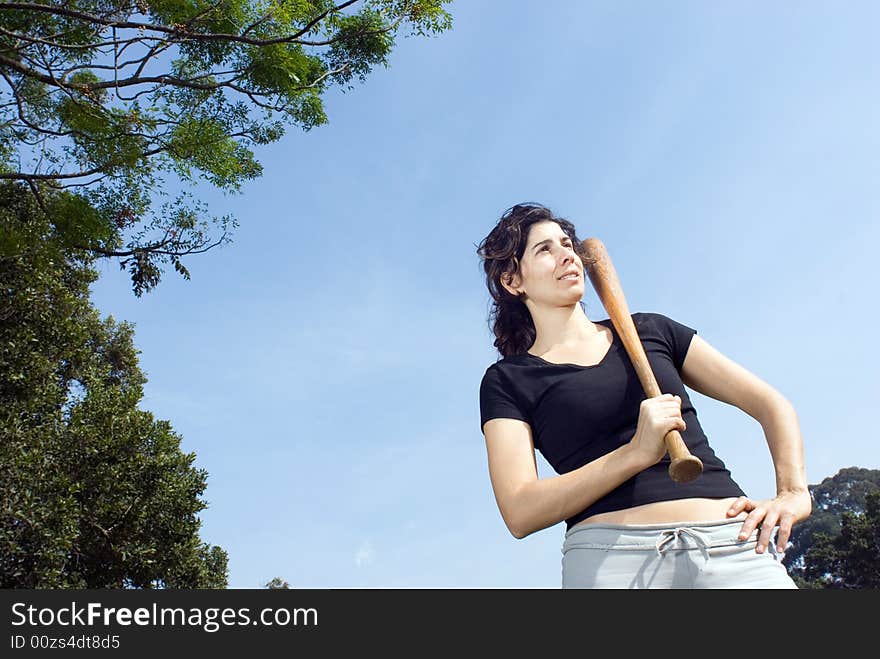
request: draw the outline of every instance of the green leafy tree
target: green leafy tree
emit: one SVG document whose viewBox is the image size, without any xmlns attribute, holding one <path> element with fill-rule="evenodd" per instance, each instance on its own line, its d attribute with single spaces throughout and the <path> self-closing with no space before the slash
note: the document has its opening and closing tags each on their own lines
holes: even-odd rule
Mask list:
<svg viewBox="0 0 880 659">
<path fill-rule="evenodd" d="M 791 576 L 803 587 L 822 587 L 822 583 L 817 582 L 806 575 L 807 564 L 806 557 L 809 551 L 819 542 L 819 538 L 833 539 L 840 536 L 846 515 L 858 517 L 864 514 L 866 510 L 868 497 L 873 493 L 880 491 L 880 470 L 852 467 L 842 469 L 834 476 L 825 478 L 821 483 L 809 486 L 813 502 L 813 509 L 810 518 L 794 526 L 790 539 L 790 545 L 786 551 L 784 562 Z M 818 554 L 814 554 L 814 561 Z"/>
<path fill-rule="evenodd" d="M 817 532 L 836 537 L 840 532 L 842 514 L 846 512 L 860 513 L 864 511 L 867 495 L 880 489 L 880 471 L 852 466 L 839 470 L 836 475 L 823 479 L 821 483 L 808 486 L 813 500 L 813 508 L 810 518 L 794 526 L 790 539 L 790 545 L 786 550 L 784 561 L 790 571 L 802 568 L 802 559 L 807 550 L 811 547 Z"/>
<path fill-rule="evenodd" d="M 388 66 L 388 57 L 402 29 L 406 36 L 436 34 L 451 27 L 451 17 L 443 8 L 450 0 L 294 0 L 36 0 L 29 2 L 0 2 L 0 178 L 24 182 L 46 212 L 50 191 L 68 188 L 71 194 L 54 198 L 53 230 L 64 243 L 118 261 L 130 274 L 136 296 L 158 284 L 168 264 L 188 279 L 189 273 L 180 258 L 228 242 L 237 220 L 229 216 L 213 218 L 193 194 L 196 184 L 203 180 L 228 193 L 262 173 L 251 147 L 277 141 L 291 124 L 307 130 L 327 122 L 321 96 L 334 85 L 349 90 L 355 77 L 363 81 L 375 65 Z M 169 196 L 169 176 L 180 192 Z"/>
<path fill-rule="evenodd" d="M 279 577 L 275 577 L 265 584 L 264 589 L 289 589 L 290 587 L 288 582 L 284 580 Z"/>
<path fill-rule="evenodd" d="M 813 544 L 804 556 L 804 577 L 807 584 L 830 588 L 863 589 L 880 589 L 880 490 L 867 495 L 864 513 L 846 512 L 842 513 L 840 534 L 833 536 L 823 533 L 816 534 Z"/>
<path fill-rule="evenodd" d="M 55 237 L 49 217 L 56 209 L 77 201 L 69 192 L 49 192 L 42 200 L 48 212 L 43 211 L 22 184 L 0 182 L 0 472 L 0 588 L 224 588 L 227 582 L 227 555 L 221 548 L 200 542 L 198 534 L 207 474 L 194 466 L 195 455 L 181 452 L 180 439 L 169 424 L 138 408 L 145 382 L 132 341 L 132 326 L 101 317 L 88 301 L 89 286 L 98 276 L 90 266 L 95 257 L 90 252 L 73 250 Z"/>
</svg>

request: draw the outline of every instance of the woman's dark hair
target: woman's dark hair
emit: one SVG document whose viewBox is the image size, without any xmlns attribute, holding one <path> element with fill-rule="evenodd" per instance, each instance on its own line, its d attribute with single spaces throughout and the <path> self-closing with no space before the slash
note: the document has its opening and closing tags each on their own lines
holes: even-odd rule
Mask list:
<svg viewBox="0 0 880 659">
<path fill-rule="evenodd" d="M 509 292 L 501 283 L 501 278 L 509 273 L 518 273 L 525 249 L 530 228 L 535 223 L 546 221 L 555 221 L 572 241 L 576 253 L 584 260 L 585 256 L 584 249 L 576 234 L 574 225 L 566 219 L 555 216 L 551 210 L 540 204 L 528 202 L 515 205 L 505 211 L 496 225 L 478 246 L 477 253 L 483 261 L 487 286 L 493 300 L 489 316 L 489 323 L 496 338 L 494 344 L 502 356 L 506 357 L 526 352 L 537 336 L 533 320 L 524 302 L 517 296 Z"/>
</svg>

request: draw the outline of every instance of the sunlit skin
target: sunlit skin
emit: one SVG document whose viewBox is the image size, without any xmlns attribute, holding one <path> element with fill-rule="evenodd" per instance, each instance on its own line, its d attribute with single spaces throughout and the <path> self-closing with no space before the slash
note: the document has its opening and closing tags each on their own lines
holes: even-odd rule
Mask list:
<svg viewBox="0 0 880 659">
<path fill-rule="evenodd" d="M 757 500 L 746 497 L 719 499 L 689 499 L 659 502 L 590 517 L 579 523 L 661 523 L 685 520 L 744 519 L 739 538 L 746 539 L 760 525 L 756 551 L 763 553 L 771 541 L 774 527 L 779 526 L 776 541 L 777 549 L 784 552 L 794 524 L 807 518 L 811 511 L 811 500 L 807 487 L 803 456 L 803 445 L 796 413 L 791 403 L 772 387 L 695 335 L 692 340 L 681 371 L 683 383 L 695 391 L 737 407 L 759 422 L 765 434 L 776 474 L 777 496 L 768 500 Z M 528 351 L 550 362 L 588 365 L 600 362 L 612 343 L 611 330 L 588 319 L 579 303 L 585 291 L 584 267 L 569 237 L 556 222 L 548 221 L 532 224 L 518 271 L 502 278 L 501 284 L 510 292 L 520 296 L 531 314 L 536 330 L 536 339 Z M 558 509 L 576 482 L 564 474 L 544 481 L 539 496 L 546 504 L 530 504 L 534 519 L 523 521 L 519 538 L 557 521 L 547 517 L 545 509 Z M 537 481 L 537 475 L 521 456 L 501 455 L 501 450 L 493 449 L 499 457 L 495 464 L 509 464 L 511 473 L 502 475 L 500 466 L 496 473 L 513 500 L 519 489 L 517 481 Z M 676 402 L 657 402 L 656 413 L 680 419 L 680 399 Z M 514 432 L 516 421 L 497 419 L 486 424 L 497 424 L 498 433 Z M 569 271 L 577 272 L 575 279 L 560 279 Z"/>
</svg>

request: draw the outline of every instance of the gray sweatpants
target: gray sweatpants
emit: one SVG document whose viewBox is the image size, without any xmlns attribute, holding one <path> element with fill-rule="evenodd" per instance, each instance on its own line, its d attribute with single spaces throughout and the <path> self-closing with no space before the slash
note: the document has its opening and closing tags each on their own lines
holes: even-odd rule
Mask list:
<svg viewBox="0 0 880 659">
<path fill-rule="evenodd" d="M 784 567 L 772 541 L 765 553 L 756 554 L 757 528 L 749 539 L 740 541 L 737 537 L 743 523 L 743 517 L 733 520 L 663 524 L 587 524 L 573 527 L 566 532 L 562 550 L 562 588 L 631 589 L 720 589 L 797 588 Z"/>
</svg>

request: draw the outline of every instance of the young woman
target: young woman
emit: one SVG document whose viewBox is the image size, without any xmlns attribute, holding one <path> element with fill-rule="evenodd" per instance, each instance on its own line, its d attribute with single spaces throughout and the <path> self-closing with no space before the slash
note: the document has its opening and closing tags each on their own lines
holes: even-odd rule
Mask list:
<svg viewBox="0 0 880 659">
<path fill-rule="evenodd" d="M 657 312 L 631 314 L 663 395 L 648 399 L 610 320 L 589 321 L 583 309 L 585 278 L 582 247 L 572 224 L 539 204 L 520 204 L 508 209 L 478 248 L 493 301 L 490 319 L 501 359 L 487 367 L 480 386 L 481 427 L 486 441 L 490 480 L 502 518 L 514 537 L 521 538 L 565 520 L 562 566 L 562 588 L 796 588 L 780 560 L 793 526 L 811 513 L 798 420 L 792 405 L 775 389 L 713 348 L 690 328 Z M 777 497 L 764 501 L 748 498 L 709 445 L 685 387 L 738 407 L 762 425 L 775 469 Z M 673 428 L 680 432 L 690 451 L 703 461 L 704 472 L 690 483 L 675 483 L 670 479 L 663 437 Z M 559 475 L 539 480 L 534 452 L 537 448 Z"/>
</svg>

